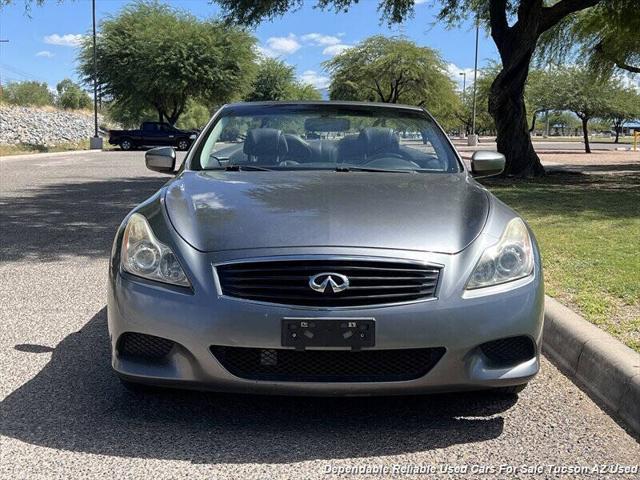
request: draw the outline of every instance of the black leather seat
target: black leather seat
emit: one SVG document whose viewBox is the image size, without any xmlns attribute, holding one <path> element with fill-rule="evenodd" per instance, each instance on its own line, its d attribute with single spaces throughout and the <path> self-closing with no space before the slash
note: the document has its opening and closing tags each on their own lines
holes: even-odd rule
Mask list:
<svg viewBox="0 0 640 480">
<path fill-rule="evenodd" d="M 381 127 L 367 127 L 360 131 L 358 138 L 364 154 L 365 160 L 380 154 L 400 154 L 399 141 L 399 136 L 391 128 Z"/>
<path fill-rule="evenodd" d="M 337 159 L 339 163 L 356 164 L 361 164 L 364 160 L 364 151 L 363 146 L 359 139 L 359 136 L 355 135 L 348 135 L 337 142 Z"/>
<path fill-rule="evenodd" d="M 284 136 L 286 140 L 288 148 L 288 152 L 286 156 L 286 160 L 302 163 L 311 162 L 312 150 L 308 143 L 297 135 L 286 133 Z"/>
<path fill-rule="evenodd" d="M 288 145 L 285 136 L 281 130 L 269 128 L 256 128 L 248 131 L 244 142 L 243 151 L 247 156 L 249 161 L 253 161 L 257 163 L 273 165 L 277 164 L 284 159 L 288 152 Z"/>
</svg>

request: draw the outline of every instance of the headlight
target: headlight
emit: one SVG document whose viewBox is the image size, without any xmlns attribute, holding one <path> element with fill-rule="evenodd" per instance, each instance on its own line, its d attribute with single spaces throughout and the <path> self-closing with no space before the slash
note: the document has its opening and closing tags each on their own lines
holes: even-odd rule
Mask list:
<svg viewBox="0 0 640 480">
<path fill-rule="evenodd" d="M 121 265 L 122 269 L 134 275 L 157 281 L 183 286 L 191 286 L 176 256 L 168 246 L 162 243 L 156 238 L 145 217 L 136 213 L 131 216 L 124 231 L 121 255 Z"/>
<path fill-rule="evenodd" d="M 188 137 L 192 140 L 195 140 L 197 137 L 198 136 L 194 133 L 195 134 L 192 134 Z"/>
<path fill-rule="evenodd" d="M 534 264 L 531 240 L 527 229 L 523 221 L 518 217 L 509 222 L 498 243 L 486 249 L 467 283 L 467 289 L 475 289 L 505 283 L 525 277 L 532 273 Z"/>
</svg>

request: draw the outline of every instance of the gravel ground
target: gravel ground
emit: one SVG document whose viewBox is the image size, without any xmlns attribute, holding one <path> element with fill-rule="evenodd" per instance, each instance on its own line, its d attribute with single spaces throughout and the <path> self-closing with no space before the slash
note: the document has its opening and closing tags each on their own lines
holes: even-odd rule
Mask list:
<svg viewBox="0 0 640 480">
<path fill-rule="evenodd" d="M 638 465 L 640 445 L 545 359 L 542 372 L 521 395 L 518 402 L 484 393 L 401 398 L 290 398 L 224 395 L 171 391 L 149 396 L 137 396 L 122 389 L 109 367 L 105 301 L 107 258 L 115 228 L 128 210 L 160 186 L 166 178 L 144 170 L 142 153 L 96 152 L 82 155 L 0 160 L 1 200 L 0 329 L 0 404 L 0 477 L 5 478 L 293 478 L 330 478 L 340 473 L 325 474 L 326 468 L 410 466 L 436 469 L 430 478 L 638 478 L 637 474 L 553 473 L 549 465 L 592 468 L 602 464 Z M 501 465 L 517 467 L 543 465 L 541 474 L 500 470 Z M 441 466 L 470 469 L 467 473 L 440 473 Z M 471 475 L 472 465 L 496 470 Z"/>
</svg>

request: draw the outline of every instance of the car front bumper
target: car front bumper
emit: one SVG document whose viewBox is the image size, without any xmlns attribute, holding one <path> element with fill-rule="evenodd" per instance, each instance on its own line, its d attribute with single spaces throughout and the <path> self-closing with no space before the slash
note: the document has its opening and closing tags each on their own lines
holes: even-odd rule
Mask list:
<svg viewBox="0 0 640 480">
<path fill-rule="evenodd" d="M 212 271 L 213 264 L 235 258 L 233 251 L 215 255 L 192 251 L 188 264 L 201 266 L 190 273 L 195 289 L 189 291 L 139 279 L 112 268 L 109 285 L 108 318 L 113 368 L 123 379 L 148 384 L 220 391 L 312 395 L 371 395 L 404 394 L 479 389 L 524 384 L 538 372 L 544 305 L 543 283 L 538 258 L 533 276 L 509 284 L 470 292 L 464 292 L 464 278 L 447 275 L 478 252 L 467 252 L 452 256 L 431 254 L 419 259 L 444 264 L 438 299 L 392 306 L 332 310 L 262 304 L 219 296 Z M 312 382 L 241 379 L 226 370 L 211 352 L 210 346 L 243 347 L 266 349 L 281 349 L 281 322 L 284 317 L 308 318 L 373 318 L 376 324 L 376 350 L 444 347 L 447 351 L 426 375 L 412 380 L 372 382 Z M 162 362 L 128 358 L 118 353 L 118 340 L 124 332 L 135 332 L 170 339 L 177 344 Z M 479 345 L 494 340 L 518 336 L 530 337 L 535 346 L 535 356 L 520 363 L 497 367 L 480 350 Z M 241 252 L 243 257 L 285 253 L 276 249 L 266 252 Z M 415 259 L 415 252 L 394 252 L 388 254 Z M 333 249 L 332 254 L 345 254 L 341 249 Z M 364 255 L 372 252 L 363 250 L 354 253 Z M 308 249 L 298 249 L 300 253 L 310 253 Z"/>
</svg>

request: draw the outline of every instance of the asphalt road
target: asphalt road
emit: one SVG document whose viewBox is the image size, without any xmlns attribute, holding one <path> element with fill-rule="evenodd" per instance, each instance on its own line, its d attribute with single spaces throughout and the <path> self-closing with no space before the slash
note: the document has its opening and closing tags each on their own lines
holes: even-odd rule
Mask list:
<svg viewBox="0 0 640 480">
<path fill-rule="evenodd" d="M 634 465 L 640 461 L 640 445 L 545 359 L 542 372 L 516 402 L 484 393 L 422 397 L 313 399 L 225 395 L 172 391 L 146 397 L 125 392 L 110 370 L 105 305 L 107 258 L 115 228 L 129 209 L 152 193 L 168 178 L 144 170 L 142 153 L 102 152 L 0 161 L 0 238 L 1 242 L 0 273 L 0 412 L 0 477 L 5 478 L 263 478 L 286 477 L 326 478 L 327 465 L 335 467 L 402 465 L 469 468 L 474 465 L 500 470 L 501 465 L 517 466 L 554 465 L 565 468 L 612 464 Z M 543 477 L 576 478 L 638 478 L 633 474 L 553 474 L 544 466 Z M 498 478 L 531 478 L 538 476 L 502 470 Z M 496 478 L 490 474 L 458 474 L 459 478 Z M 436 471 L 432 478 L 449 477 Z"/>
</svg>

